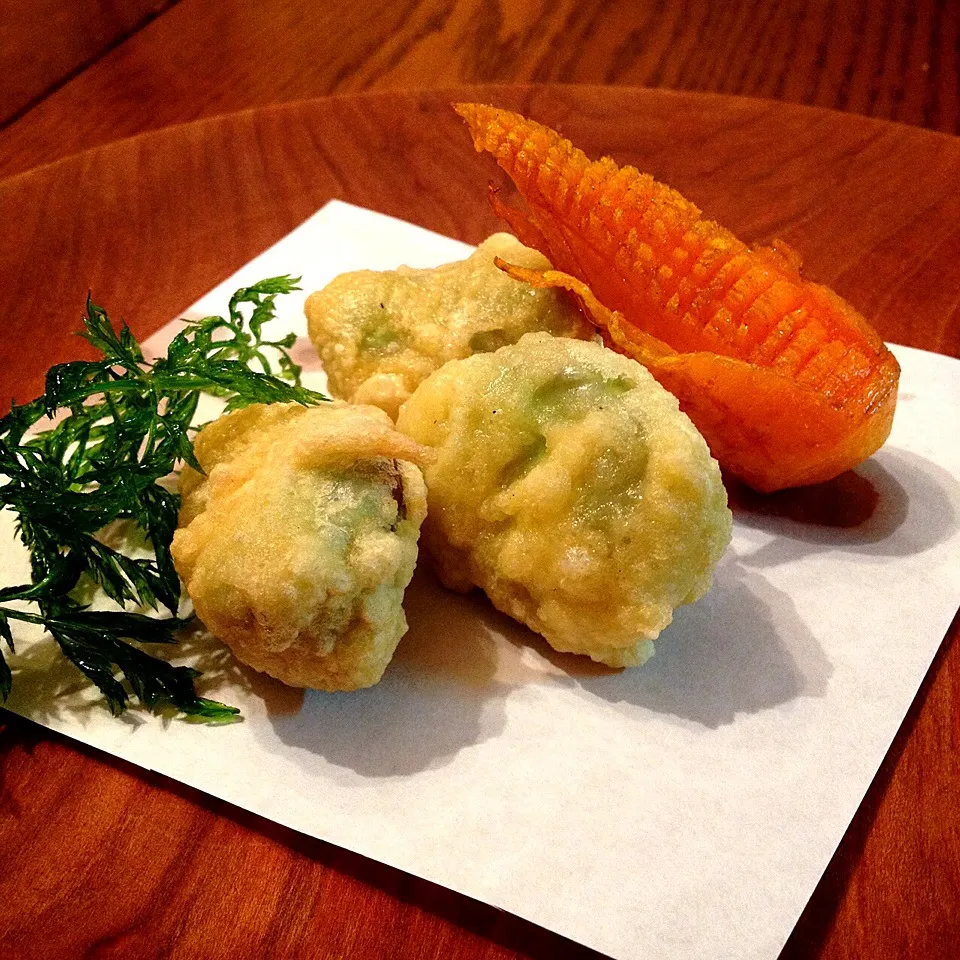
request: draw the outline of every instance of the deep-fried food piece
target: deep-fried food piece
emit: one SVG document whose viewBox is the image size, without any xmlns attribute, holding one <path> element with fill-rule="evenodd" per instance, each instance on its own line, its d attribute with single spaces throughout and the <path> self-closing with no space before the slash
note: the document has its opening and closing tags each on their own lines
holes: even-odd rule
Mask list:
<svg viewBox="0 0 960 960">
<path fill-rule="evenodd" d="M 582 653 L 614 667 L 641 664 L 652 652 L 652 641 L 670 621 L 675 607 L 699 599 L 710 587 L 713 568 L 730 539 L 732 521 L 718 467 L 702 438 L 676 402 L 641 365 L 595 343 L 531 334 L 496 352 L 449 363 L 421 384 L 401 410 L 397 428 L 436 450 L 437 460 L 425 468 L 430 506 L 423 537 L 445 584 L 458 590 L 481 586 L 497 607 L 543 635 L 556 650 Z"/>
<path fill-rule="evenodd" d="M 621 168 L 607 157 L 595 162 L 554 131 L 511 112 L 477 104 L 455 106 L 469 124 L 477 150 L 490 152 L 515 183 L 528 208 L 512 209 L 494 197 L 495 208 L 523 242 L 540 249 L 561 272 L 587 284 L 607 313 L 617 311 L 622 322 L 608 333 L 614 348 L 647 364 L 655 377 L 681 400 L 681 406 L 702 432 L 719 463 L 762 492 L 827 480 L 871 456 L 889 436 L 896 403 L 900 366 L 864 318 L 833 291 L 801 278 L 799 257 L 783 244 L 750 248 L 675 191 L 630 167 Z M 660 341 L 660 362 L 650 363 L 643 339 Z M 594 310 L 594 319 L 603 325 L 605 315 Z"/>
<path fill-rule="evenodd" d="M 494 266 L 495 255 L 533 269 L 548 269 L 550 264 L 539 252 L 524 247 L 510 234 L 496 234 L 484 242 L 468 259 L 431 269 L 402 268 L 386 272 L 361 271 L 340 275 L 322 290 L 311 294 L 306 303 L 309 334 L 320 355 L 333 394 L 343 399 L 379 406 L 395 418 L 400 405 L 427 376 L 448 361 L 516 342 L 524 333 L 541 330 L 560 336 L 589 338 L 595 334 L 576 307 L 574 300 L 561 291 L 535 289 L 509 278 Z"/>
<path fill-rule="evenodd" d="M 224 416 L 205 427 L 196 438 L 195 452 L 206 476 L 186 467 L 181 477 L 182 509 L 172 548 L 174 560 L 200 618 L 244 662 L 291 685 L 330 690 L 351 690 L 378 682 L 407 626 L 400 602 L 415 567 L 419 530 L 426 511 L 425 488 L 419 467 L 428 451 L 396 431 L 382 410 L 336 403 L 308 408 L 296 404 L 254 405 Z"/>
</svg>

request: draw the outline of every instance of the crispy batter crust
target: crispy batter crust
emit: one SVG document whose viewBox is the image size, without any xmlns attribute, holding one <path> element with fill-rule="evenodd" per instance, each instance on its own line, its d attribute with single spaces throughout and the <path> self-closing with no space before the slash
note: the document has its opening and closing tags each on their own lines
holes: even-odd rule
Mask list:
<svg viewBox="0 0 960 960">
<path fill-rule="evenodd" d="M 651 641 L 671 622 L 674 607 L 699 599 L 711 586 L 713 568 L 730 539 L 732 521 L 718 467 L 702 438 L 676 402 L 640 364 L 595 344 L 530 333 L 513 346 L 448 364 L 424 382 L 402 408 L 397 428 L 437 451 L 437 461 L 425 467 L 430 509 L 423 536 L 443 581 L 453 589 L 483 588 L 497 607 L 543 635 L 558 650 L 585 654 L 611 666 L 640 664 L 652 651 Z"/>
<path fill-rule="evenodd" d="M 334 396 L 380 407 L 395 418 L 400 406 L 423 379 L 447 361 L 489 351 L 517 341 L 524 333 L 542 330 L 561 336 L 588 338 L 594 333 L 571 299 L 560 290 L 535 290 L 508 277 L 493 265 L 496 255 L 531 268 L 549 268 L 548 260 L 507 234 L 497 234 L 487 239 L 469 259 L 428 270 L 405 268 L 385 272 L 361 271 L 344 274 L 308 298 L 305 308 L 310 336 L 320 355 Z"/>
<path fill-rule="evenodd" d="M 378 682 L 407 626 L 400 602 L 416 563 L 418 533 L 426 511 L 425 487 L 419 467 L 430 455 L 421 445 L 398 433 L 382 410 L 336 403 L 308 409 L 297 405 L 254 405 L 227 415 L 202 429 L 194 448 L 206 476 L 186 467 L 181 478 L 182 510 L 173 543 L 173 558 L 201 619 L 245 663 L 292 685 L 329 690 L 351 690 Z"/>
</svg>

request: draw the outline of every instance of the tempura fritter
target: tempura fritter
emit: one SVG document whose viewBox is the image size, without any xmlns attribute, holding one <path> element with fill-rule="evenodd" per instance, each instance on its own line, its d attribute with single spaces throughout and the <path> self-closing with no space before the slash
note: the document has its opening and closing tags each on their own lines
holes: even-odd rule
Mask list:
<svg viewBox="0 0 960 960">
<path fill-rule="evenodd" d="M 305 305 L 309 334 L 320 355 L 333 395 L 353 402 L 375 404 L 395 418 L 400 405 L 427 376 L 448 361 L 494 350 L 517 341 L 526 332 L 543 331 L 559 336 L 589 338 L 595 334 L 570 297 L 560 290 L 538 290 L 508 277 L 494 265 L 495 256 L 530 269 L 549 269 L 549 262 L 538 252 L 524 246 L 510 234 L 497 234 L 487 239 L 468 259 L 431 269 L 402 268 L 387 272 L 359 271 L 340 275 L 322 290 L 311 294 Z"/>
<path fill-rule="evenodd" d="M 429 508 L 423 538 L 445 585 L 462 591 L 480 585 L 498 608 L 542 634 L 556 650 L 585 654 L 611 666 L 638 665 L 652 653 L 652 641 L 671 621 L 675 607 L 699 599 L 710 587 L 713 568 L 730 540 L 732 519 L 718 467 L 704 441 L 677 403 L 640 364 L 598 345 L 536 333 L 495 352 L 448 363 L 422 383 L 400 411 L 398 429 L 435 450 L 438 459 L 425 467 Z"/>
<path fill-rule="evenodd" d="M 428 451 L 396 431 L 386 414 L 375 408 L 333 403 L 307 408 L 294 404 L 254 405 L 226 415 L 205 427 L 195 439 L 195 454 L 206 475 L 185 467 L 181 479 L 182 509 L 172 548 L 175 563 L 201 620 L 242 661 L 289 684 L 332 691 L 366 687 L 378 682 L 407 626 L 401 604 L 416 563 L 418 534 L 426 509 L 424 481 L 419 467 Z"/>
</svg>

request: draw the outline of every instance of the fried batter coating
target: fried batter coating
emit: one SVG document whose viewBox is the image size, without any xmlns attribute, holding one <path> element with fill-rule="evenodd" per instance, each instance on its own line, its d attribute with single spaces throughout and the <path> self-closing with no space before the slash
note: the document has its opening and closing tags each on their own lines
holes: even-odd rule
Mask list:
<svg viewBox="0 0 960 960">
<path fill-rule="evenodd" d="M 333 395 L 344 399 L 376 405 L 395 418 L 401 404 L 425 378 L 449 360 L 491 351 L 516 342 L 526 332 L 543 331 L 559 336 L 589 339 L 594 331 L 567 295 L 555 290 L 537 290 L 504 275 L 493 263 L 497 256 L 513 264 L 536 269 L 549 269 L 548 261 L 538 252 L 524 246 L 510 234 L 501 233 L 489 237 L 468 259 L 431 269 L 402 268 L 386 272 L 362 271 L 344 274 L 308 298 L 305 307 L 310 337 L 319 352 Z"/>
<path fill-rule="evenodd" d="M 210 631 L 225 642 L 240 660 L 291 685 L 334 691 L 371 686 L 380 680 L 407 625 L 401 604 L 416 563 L 419 530 L 426 511 L 425 485 L 419 467 L 428 451 L 396 431 L 386 415 L 376 408 L 334 403 L 308 408 L 295 404 L 254 405 L 226 415 L 205 427 L 197 437 L 194 450 L 206 476 L 186 467 L 181 477 L 182 508 L 171 552 L 197 612 Z"/>
<path fill-rule="evenodd" d="M 677 403 L 640 364 L 598 345 L 536 333 L 493 353 L 450 362 L 423 383 L 401 409 L 397 428 L 436 451 L 437 460 L 425 468 L 429 508 L 423 539 L 446 586 L 461 590 L 480 585 L 498 608 L 541 634 L 556 650 L 583 654 L 613 667 L 638 665 L 653 653 L 652 640 L 671 622 L 674 607 L 697 600 L 710 588 L 713 568 L 730 540 L 732 519 L 718 467 L 704 441 Z"/>
</svg>

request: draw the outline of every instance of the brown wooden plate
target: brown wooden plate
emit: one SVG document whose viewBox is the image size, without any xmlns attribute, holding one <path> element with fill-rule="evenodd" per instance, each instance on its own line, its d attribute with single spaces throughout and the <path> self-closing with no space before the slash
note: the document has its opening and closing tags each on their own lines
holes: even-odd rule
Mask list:
<svg viewBox="0 0 960 960">
<path fill-rule="evenodd" d="M 960 333 L 960 139 L 822 110 L 720 96 L 592 87 L 540 86 L 347 96 L 243 112 L 121 141 L 0 182 L 0 310 L 6 335 L 0 343 L 0 403 L 34 397 L 50 364 L 86 355 L 75 333 L 87 290 L 144 338 L 334 196 L 476 243 L 498 225 L 484 198 L 491 165 L 474 159 L 466 131 L 448 106 L 452 99 L 479 99 L 518 109 L 559 128 L 592 155 L 605 153 L 655 174 L 749 242 L 781 237 L 805 256 L 808 277 L 831 284 L 872 320 L 885 339 L 959 356 Z M 463 897 L 269 823 L 4 714 L 0 747 L 0 952 L 4 956 L 343 957 L 433 957 L 590 956 L 590 951 Z M 960 791 L 960 723 L 955 705 L 960 681 L 956 620 L 896 742 L 787 947 L 783 957 L 953 957 L 960 909 L 960 822 L 951 799 Z"/>
</svg>

